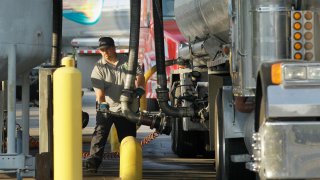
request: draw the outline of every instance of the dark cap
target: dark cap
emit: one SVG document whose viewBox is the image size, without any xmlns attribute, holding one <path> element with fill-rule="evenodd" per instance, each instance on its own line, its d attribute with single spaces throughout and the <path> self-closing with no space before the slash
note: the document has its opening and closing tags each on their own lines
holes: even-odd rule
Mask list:
<svg viewBox="0 0 320 180">
<path fill-rule="evenodd" d="M 114 40 L 110 37 L 101 37 L 99 40 L 99 47 L 97 48 L 101 49 L 103 48 L 114 47 L 115 45 Z"/>
</svg>

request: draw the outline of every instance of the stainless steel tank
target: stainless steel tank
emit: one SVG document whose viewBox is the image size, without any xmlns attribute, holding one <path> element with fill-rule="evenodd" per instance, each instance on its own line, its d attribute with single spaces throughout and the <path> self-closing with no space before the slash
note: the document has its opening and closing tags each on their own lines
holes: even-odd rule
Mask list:
<svg viewBox="0 0 320 180">
<path fill-rule="evenodd" d="M 8 46 L 12 44 L 16 44 L 16 54 L 17 58 L 16 61 L 17 67 L 16 72 L 19 74 L 32 68 L 40 64 L 49 58 L 51 53 L 52 31 L 52 1 L 46 0 L 30 0 L 26 1 L 22 0 L 1 0 L 0 5 L 0 76 L 0 80 L 4 80 L 7 78 L 8 50 Z"/>
<path fill-rule="evenodd" d="M 285 59 L 290 57 L 290 49 L 289 45 L 290 33 L 290 21 L 291 1 L 285 0 L 272 0 L 268 1 L 262 0 L 252 0 L 253 28 L 253 40 L 252 44 L 253 50 L 252 54 L 253 62 L 253 68 L 254 78 L 258 77 L 257 76 L 257 72 L 260 66 L 261 62 L 270 61 L 275 61 L 281 59 Z"/>
<path fill-rule="evenodd" d="M 197 39 L 204 40 L 210 36 L 214 36 L 219 39 L 225 42 L 229 42 L 229 25 L 228 4 L 228 0 L 175 0 L 175 15 L 177 24 L 184 37 L 192 42 Z"/>
</svg>

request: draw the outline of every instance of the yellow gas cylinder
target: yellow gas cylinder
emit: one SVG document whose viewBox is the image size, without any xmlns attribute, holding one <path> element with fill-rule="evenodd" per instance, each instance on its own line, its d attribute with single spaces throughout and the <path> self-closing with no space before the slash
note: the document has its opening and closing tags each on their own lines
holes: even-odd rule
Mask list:
<svg viewBox="0 0 320 180">
<path fill-rule="evenodd" d="M 75 68 L 75 63 L 74 59 L 70 57 L 62 58 L 62 65 L 65 67 L 58 68 L 53 74 L 53 107 L 54 115 L 53 119 L 54 149 L 54 180 L 82 180 L 82 124 L 81 118 L 82 114 L 81 85 L 81 72 Z"/>
</svg>

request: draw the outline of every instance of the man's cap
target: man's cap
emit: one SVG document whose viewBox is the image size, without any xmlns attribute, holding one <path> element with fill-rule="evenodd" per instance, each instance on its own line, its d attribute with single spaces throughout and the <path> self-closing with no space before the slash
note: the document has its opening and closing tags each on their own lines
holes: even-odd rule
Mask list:
<svg viewBox="0 0 320 180">
<path fill-rule="evenodd" d="M 98 47 L 99 49 L 113 47 L 115 46 L 114 40 L 110 37 L 101 37 L 99 40 L 99 47 Z"/>
</svg>

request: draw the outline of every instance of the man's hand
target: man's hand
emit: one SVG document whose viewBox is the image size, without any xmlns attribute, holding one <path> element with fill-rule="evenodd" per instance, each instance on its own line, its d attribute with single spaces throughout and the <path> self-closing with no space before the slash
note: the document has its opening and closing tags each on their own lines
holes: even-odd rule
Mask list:
<svg viewBox="0 0 320 180">
<path fill-rule="evenodd" d="M 105 102 L 100 102 L 102 103 L 97 103 L 96 105 L 97 117 L 96 117 L 98 121 L 99 119 L 100 118 L 107 119 L 108 117 L 109 108 L 110 108 L 109 104 Z"/>
<path fill-rule="evenodd" d="M 139 98 L 140 98 L 145 94 L 145 90 L 142 86 L 138 86 L 140 87 L 136 88 L 136 93 L 138 97 Z"/>
<path fill-rule="evenodd" d="M 103 103 L 98 103 L 97 110 L 98 111 L 102 112 L 106 112 L 109 111 L 110 106 L 109 105 L 107 102 L 101 102 Z"/>
</svg>

